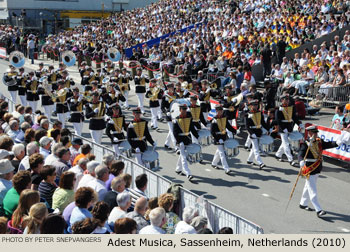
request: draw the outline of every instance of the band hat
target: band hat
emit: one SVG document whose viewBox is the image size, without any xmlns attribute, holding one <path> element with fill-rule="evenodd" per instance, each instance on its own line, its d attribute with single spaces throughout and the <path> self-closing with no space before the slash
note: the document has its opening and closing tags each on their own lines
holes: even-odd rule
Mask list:
<svg viewBox="0 0 350 252">
<path fill-rule="evenodd" d="M 39 142 L 40 146 L 43 147 L 47 145 L 53 141 L 53 138 L 45 136 L 41 138 Z"/>
<path fill-rule="evenodd" d="M 308 131 L 314 132 L 318 132 L 318 130 L 317 125 L 313 125 L 308 127 L 305 129 Z"/>
<path fill-rule="evenodd" d="M 74 138 L 71 143 L 73 145 L 83 145 L 83 143 L 82 139 L 78 138 Z"/>
<path fill-rule="evenodd" d="M 5 159 L 1 159 L 0 162 L 0 175 L 4 175 L 9 173 L 15 170 L 15 169 L 11 162 L 9 161 L 11 160 Z"/>
<path fill-rule="evenodd" d="M 187 104 L 180 104 L 179 107 L 181 109 L 187 109 Z"/>
<path fill-rule="evenodd" d="M 133 111 L 131 112 L 136 113 L 141 113 L 141 109 L 138 107 L 131 110 Z"/>
<path fill-rule="evenodd" d="M 13 155 L 13 152 L 10 152 L 4 149 L 0 149 L 0 159 L 3 159 L 9 156 Z"/>
</svg>

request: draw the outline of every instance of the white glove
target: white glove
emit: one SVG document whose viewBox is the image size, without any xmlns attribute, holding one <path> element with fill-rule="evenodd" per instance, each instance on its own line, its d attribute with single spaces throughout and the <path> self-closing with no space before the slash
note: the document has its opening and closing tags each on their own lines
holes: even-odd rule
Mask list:
<svg viewBox="0 0 350 252">
<path fill-rule="evenodd" d="M 115 95 L 117 98 L 120 94 L 121 93 L 117 90 L 115 94 Z"/>
<path fill-rule="evenodd" d="M 288 133 L 288 129 L 284 129 L 283 131 L 284 133 Z"/>
<path fill-rule="evenodd" d="M 221 144 L 225 143 L 224 142 L 223 139 L 220 139 L 219 142 Z"/>
<path fill-rule="evenodd" d="M 304 129 L 305 126 L 302 124 L 301 124 L 298 126 L 302 129 Z"/>
<path fill-rule="evenodd" d="M 253 135 L 252 133 L 251 138 L 255 138 L 254 139 L 258 137 L 254 134 Z"/>
<path fill-rule="evenodd" d="M 118 142 L 120 140 L 116 137 L 114 137 L 113 140 L 113 142 Z"/>
<path fill-rule="evenodd" d="M 83 98 L 84 97 L 80 96 L 79 95 L 78 102 L 81 102 Z"/>
<path fill-rule="evenodd" d="M 93 112 L 97 114 L 99 111 L 98 107 L 97 109 L 96 107 Z"/>
<path fill-rule="evenodd" d="M 168 112 L 165 114 L 170 117 L 172 115 L 170 114 L 172 113 Z"/>
<path fill-rule="evenodd" d="M 300 167 L 302 167 L 306 164 L 305 163 L 304 160 L 300 161 Z"/>
</svg>

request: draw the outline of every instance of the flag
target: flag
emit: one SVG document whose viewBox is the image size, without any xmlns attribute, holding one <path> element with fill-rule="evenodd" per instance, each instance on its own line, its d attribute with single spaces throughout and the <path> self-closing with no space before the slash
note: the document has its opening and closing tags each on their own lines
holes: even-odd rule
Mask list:
<svg viewBox="0 0 350 252">
<path fill-rule="evenodd" d="M 211 109 L 209 113 L 208 114 L 207 120 L 209 120 L 209 121 L 213 119 L 216 115 L 216 111 L 215 106 L 221 103 L 218 103 L 220 102 L 212 99 L 211 99 L 210 98 L 210 103 Z"/>
</svg>

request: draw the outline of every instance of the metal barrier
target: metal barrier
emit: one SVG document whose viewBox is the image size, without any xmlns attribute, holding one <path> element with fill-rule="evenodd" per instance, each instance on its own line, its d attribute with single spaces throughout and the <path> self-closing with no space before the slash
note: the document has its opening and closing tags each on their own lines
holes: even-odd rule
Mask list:
<svg viewBox="0 0 350 252">
<path fill-rule="evenodd" d="M 259 226 L 227 210 L 184 188 L 180 188 L 181 194 L 180 216 L 181 218 L 183 208 L 187 206 L 194 206 L 200 211 L 200 215 L 208 218 L 208 227 L 212 229 L 215 234 L 223 227 L 231 227 L 235 234 L 262 234 L 264 233 L 263 229 Z M 141 166 L 132 160 L 124 156 L 121 156 L 121 160 L 125 163 L 125 172 L 130 174 L 134 178 L 144 172 L 148 178 L 147 197 L 156 197 L 161 194 L 166 193 L 171 184 L 171 181 L 152 171 L 145 167 Z M 92 149 L 97 160 L 101 161 L 104 155 L 109 153 L 111 154 L 115 154 L 113 150 L 103 145 L 97 144 L 90 140 L 73 134 L 74 137 L 78 137 L 82 139 L 84 144 L 86 143 L 91 145 Z M 132 188 L 136 188 L 136 186 L 133 180 Z"/>
<path fill-rule="evenodd" d="M 336 87 L 331 86 L 327 87 L 314 87 L 311 91 L 312 100 L 318 101 L 322 108 L 325 108 L 334 107 L 338 105 L 344 105 L 350 102 L 350 86 L 340 86 Z"/>
</svg>

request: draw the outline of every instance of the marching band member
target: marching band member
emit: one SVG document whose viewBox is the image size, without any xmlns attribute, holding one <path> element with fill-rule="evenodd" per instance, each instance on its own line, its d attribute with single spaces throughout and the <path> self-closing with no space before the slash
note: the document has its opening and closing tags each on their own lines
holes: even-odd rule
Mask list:
<svg viewBox="0 0 350 252">
<path fill-rule="evenodd" d="M 327 213 L 322 209 L 318 201 L 317 191 L 316 182 L 317 184 L 317 179 L 323 168 L 322 163 L 322 151 L 325 149 L 334 148 L 343 144 L 344 139 L 340 139 L 336 141 L 331 141 L 327 142 L 317 137 L 318 130 L 316 125 L 315 127 L 314 125 L 306 128 L 308 132 L 308 140 L 301 144 L 300 149 L 298 155 L 299 160 L 301 169 L 301 174 L 306 178 L 304 187 L 299 207 L 309 211 L 313 211 L 308 206 L 308 201 L 310 200 L 315 209 L 318 217 L 321 217 Z"/>
<path fill-rule="evenodd" d="M 114 69 L 114 63 L 113 65 L 112 61 L 108 60 L 106 66 L 103 67 L 103 71 L 102 71 L 104 75 L 109 75 L 113 73 Z"/>
<path fill-rule="evenodd" d="M 17 83 L 16 79 L 17 74 L 16 70 L 14 66 L 10 65 L 9 68 L 4 75 L 4 81 L 9 84 L 8 86 L 8 90 L 11 96 L 11 98 L 13 102 L 13 111 L 15 111 L 15 107 L 14 107 L 16 103 L 18 86 Z"/>
<path fill-rule="evenodd" d="M 124 96 L 126 100 L 123 107 L 128 110 L 130 109 L 129 104 L 129 100 L 128 102 L 130 87 L 129 81 L 133 79 L 129 73 L 128 74 L 125 67 L 124 69 L 123 67 L 122 72 L 119 76 L 120 79 L 121 77 L 122 84 L 120 85 L 120 89 Z"/>
<path fill-rule="evenodd" d="M 215 96 L 214 91 L 209 87 L 208 86 L 208 81 L 206 80 L 202 80 L 201 83 L 201 90 L 199 94 L 199 96 L 201 111 L 203 112 L 205 120 L 207 120 L 208 115 L 211 109 L 210 100 L 211 95 L 213 97 Z"/>
<path fill-rule="evenodd" d="M 27 75 L 24 71 L 24 69 L 22 66 L 20 69 L 19 67 L 19 72 L 17 76 L 17 80 L 18 94 L 20 98 L 21 103 L 23 106 L 27 106 L 26 94 L 27 90 L 26 86 L 27 80 Z"/>
<path fill-rule="evenodd" d="M 177 81 L 176 86 L 175 92 L 179 98 L 186 98 L 190 96 L 190 94 L 187 89 L 183 89 L 180 82 L 178 82 Z"/>
<path fill-rule="evenodd" d="M 218 164 L 220 160 L 226 174 L 230 174 L 230 170 L 226 159 L 226 155 L 224 149 L 224 142 L 227 138 L 227 129 L 235 135 L 236 131 L 228 122 L 227 118 L 224 114 L 223 111 L 223 107 L 219 104 L 215 107 L 217 115 L 212 119 L 211 124 L 211 133 L 214 139 L 214 143 L 217 147 L 217 148 L 216 152 L 212 161 L 212 167 L 218 169 Z"/>
<path fill-rule="evenodd" d="M 149 101 L 151 112 L 152 117 L 151 122 L 151 128 L 158 131 L 158 127 L 157 118 L 160 119 L 161 119 L 161 113 L 159 117 L 159 113 L 160 109 L 159 98 L 160 100 L 163 96 L 163 90 L 159 87 L 158 87 L 156 83 L 157 81 L 156 79 L 152 79 L 150 82 L 149 89 L 146 93 L 146 98 L 148 98 L 151 100 Z"/>
<path fill-rule="evenodd" d="M 201 108 L 198 104 L 197 106 L 197 96 L 195 95 L 191 95 L 190 98 L 191 105 L 190 105 L 189 109 L 191 113 L 192 119 L 193 124 L 197 131 L 199 131 L 201 128 L 201 122 L 205 127 L 207 124 L 207 123 L 201 110 Z M 198 145 L 198 140 L 191 134 L 192 142 L 197 143 Z"/>
<path fill-rule="evenodd" d="M 48 83 L 51 84 L 52 88 L 52 92 L 53 91 L 57 90 L 58 87 L 57 82 L 57 74 L 55 70 L 54 71 L 54 66 L 52 65 L 50 65 L 48 69 Z"/>
<path fill-rule="evenodd" d="M 276 139 L 278 135 L 279 130 L 278 123 L 275 118 L 275 108 L 269 108 L 268 111 L 268 115 L 266 121 L 267 126 L 269 129 L 269 134 L 272 138 Z"/>
<path fill-rule="evenodd" d="M 247 93 L 245 97 L 245 101 L 243 111 L 242 110 L 244 118 L 246 119 L 249 112 L 249 108 L 248 104 L 252 101 L 254 100 L 254 95 L 251 93 Z M 246 150 L 250 151 L 252 143 L 252 141 L 249 134 L 248 134 L 244 147 Z"/>
<path fill-rule="evenodd" d="M 289 95 L 286 94 L 281 96 L 281 105 L 279 109 L 276 113 L 276 119 L 278 122 L 280 133 L 282 143 L 275 155 L 276 158 L 281 162 L 283 161 L 282 157 L 283 153 L 287 156 L 289 164 L 290 163 L 293 167 L 297 164 L 293 159 L 293 155 L 292 155 L 288 139 L 288 134 L 293 131 L 293 130 L 295 123 L 299 125 L 299 127 L 302 127 L 301 121 L 299 121 L 296 115 L 295 107 L 290 105 L 289 102 Z"/>
<path fill-rule="evenodd" d="M 141 110 L 140 108 L 136 108 L 134 109 L 133 110 L 134 120 L 129 123 L 127 130 L 127 138 L 135 153 L 136 160 L 138 164 L 143 165 L 143 162 L 141 156 L 142 153 L 147 150 L 147 140 L 152 146 L 156 147 L 156 142 L 154 142 L 148 128 L 147 121 L 143 119 L 141 119 Z"/>
<path fill-rule="evenodd" d="M 176 117 L 173 121 L 174 127 L 173 133 L 177 143 L 179 145 L 180 155 L 177 162 L 175 173 L 180 174 L 184 172 L 190 182 L 193 178 L 189 169 L 185 151 L 185 146 L 191 144 L 190 132 L 198 139 L 199 136 L 194 126 L 190 112 L 187 112 L 187 105 L 183 103 L 180 107 L 180 115 Z"/>
<path fill-rule="evenodd" d="M 92 89 L 91 84 L 92 81 L 94 81 L 96 76 L 95 75 L 92 69 L 92 67 L 88 67 L 87 66 L 86 71 L 83 72 L 82 70 L 81 74 L 83 74 L 82 81 L 82 83 L 81 83 L 84 88 L 84 91 L 90 91 Z"/>
<path fill-rule="evenodd" d="M 41 95 L 41 102 L 43 109 L 44 107 L 45 114 L 50 122 L 51 119 L 51 116 L 53 111 L 54 105 L 54 103 L 52 99 L 52 85 L 49 83 L 47 83 L 47 85 L 44 83 L 40 82 L 40 85 L 37 93 Z"/>
<path fill-rule="evenodd" d="M 143 74 L 142 73 L 142 68 L 138 66 L 136 76 L 134 77 L 135 87 L 135 92 L 137 96 L 138 102 L 138 108 L 139 106 L 143 115 L 145 114 L 144 105 L 144 99 L 146 91 L 146 83 L 149 83 L 149 79 Z"/>
<path fill-rule="evenodd" d="M 61 80 L 59 80 L 58 83 L 58 88 L 56 91 L 55 97 L 54 100 L 56 104 L 56 111 L 58 119 L 62 124 L 62 128 L 65 128 L 65 125 L 68 111 L 69 111 L 67 99 L 72 96 L 72 94 L 71 90 L 65 87 L 65 82 Z"/>
<path fill-rule="evenodd" d="M 61 73 L 61 77 L 60 80 L 63 81 L 66 88 L 72 88 L 70 87 L 75 85 L 75 82 L 69 77 L 68 72 L 67 70 L 63 70 Z"/>
<path fill-rule="evenodd" d="M 167 83 L 167 89 L 164 93 L 162 100 L 161 106 L 161 110 L 166 114 L 166 119 L 168 126 L 168 134 L 165 141 L 164 147 L 169 150 L 171 150 L 170 144 L 172 143 L 175 148 L 177 151 L 176 140 L 173 134 L 173 124 L 171 116 L 170 106 L 172 102 L 176 100 L 178 97 L 176 93 L 174 91 L 174 85 L 173 83 L 169 83 L 168 85 Z"/>
<path fill-rule="evenodd" d="M 104 130 L 106 127 L 106 123 L 104 117 L 105 117 L 106 109 L 106 104 L 104 101 L 100 101 L 99 98 L 99 93 L 95 91 L 95 92 L 92 93 L 92 101 L 90 104 L 86 104 L 85 106 L 86 112 L 86 119 L 90 119 L 89 126 L 91 137 L 96 143 L 100 144 L 102 139 L 102 135 Z"/>
<path fill-rule="evenodd" d="M 106 95 L 105 100 L 109 105 L 112 104 L 117 103 L 119 104 L 121 102 L 125 102 L 126 99 L 125 98 L 122 94 L 119 89 L 119 87 L 116 83 L 112 82 L 108 88 L 108 98 Z M 112 77 L 111 79 L 115 78 L 116 77 Z"/>
<path fill-rule="evenodd" d="M 73 91 L 73 96 L 69 98 L 68 99 L 68 103 L 70 112 L 70 116 L 69 120 L 73 125 L 74 130 L 76 135 L 81 136 L 82 132 L 83 125 L 84 119 L 83 106 L 85 102 L 84 97 L 79 92 L 79 88 L 74 86 Z"/>
<path fill-rule="evenodd" d="M 26 93 L 27 97 L 26 98 L 29 105 L 32 109 L 34 111 L 36 111 L 37 105 L 37 101 L 39 100 L 39 96 L 37 92 L 38 90 L 38 82 L 36 77 L 35 76 L 33 71 L 32 70 L 29 74 L 29 77 L 26 82 L 26 87 L 27 89 Z"/>
<path fill-rule="evenodd" d="M 109 138 L 110 138 L 114 149 L 116 158 L 119 158 L 120 154 L 119 149 L 119 144 L 123 141 L 125 141 L 125 136 L 123 132 L 123 128 L 126 132 L 127 131 L 127 127 L 124 115 L 122 115 L 120 105 L 116 103 L 109 106 L 109 114 L 110 116 L 108 121 L 107 122 L 106 133 Z"/>
<path fill-rule="evenodd" d="M 223 99 L 223 106 L 226 110 L 224 112 L 229 124 L 232 125 L 233 122 L 235 122 L 237 127 L 236 117 L 238 110 L 238 108 L 240 101 L 236 98 L 235 102 L 231 100 L 234 99 L 234 93 L 232 90 L 232 86 L 230 85 L 226 85 L 225 88 L 225 93 Z M 230 138 L 234 137 L 233 136 L 231 132 L 229 131 L 227 131 L 229 139 Z"/>
<path fill-rule="evenodd" d="M 37 79 L 39 79 L 44 76 L 47 72 L 47 71 L 48 70 L 44 69 L 44 65 L 41 61 L 41 63 L 39 63 L 39 69 L 35 71 L 35 75 Z"/>
<path fill-rule="evenodd" d="M 248 133 L 252 143 L 252 148 L 251 148 L 249 156 L 247 160 L 247 164 L 253 164 L 253 159 L 255 156 L 255 159 L 258 163 L 260 169 L 261 169 L 267 166 L 262 162 L 262 160 L 260 154 L 259 147 L 259 143 L 258 138 L 260 138 L 262 134 L 262 127 L 263 127 L 268 130 L 268 128 L 265 122 L 264 117 L 261 111 L 258 110 L 259 103 L 258 100 L 251 100 L 248 105 L 249 107 L 249 112 L 246 119 L 246 127 L 248 131 Z"/>
</svg>

